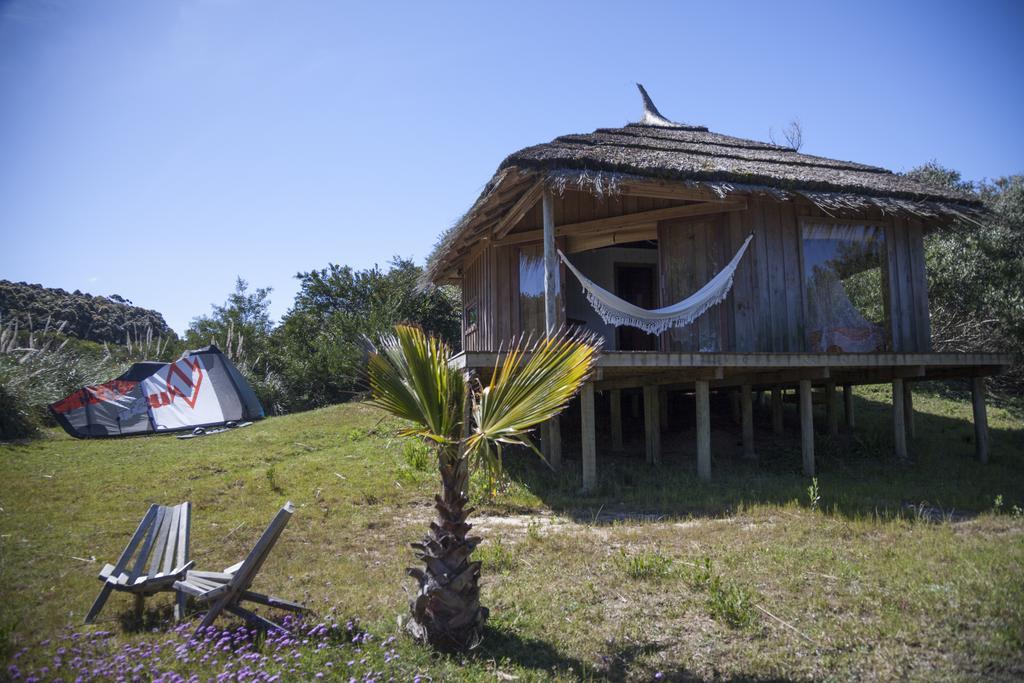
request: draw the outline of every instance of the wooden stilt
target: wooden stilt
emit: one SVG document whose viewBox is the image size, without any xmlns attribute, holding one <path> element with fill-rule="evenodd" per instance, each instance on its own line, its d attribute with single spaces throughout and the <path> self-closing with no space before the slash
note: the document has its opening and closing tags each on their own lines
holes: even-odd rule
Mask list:
<svg viewBox="0 0 1024 683">
<path fill-rule="evenodd" d="M 781 388 L 772 388 L 771 393 L 772 426 L 774 435 L 782 435 L 784 430 L 783 425 L 783 393 Z"/>
<path fill-rule="evenodd" d="M 555 237 L 554 214 L 554 200 L 550 191 L 544 191 L 542 198 L 544 271 L 545 330 L 548 336 L 553 335 L 558 327 L 558 311 L 559 277 Z M 556 470 L 561 469 L 561 445 L 560 424 L 557 417 L 548 422 L 544 432 L 545 456 L 552 467 Z"/>
<path fill-rule="evenodd" d="M 695 385 L 696 411 L 696 432 L 698 477 L 703 481 L 709 481 L 711 477 L 710 415 L 709 394 L 709 382 L 704 380 L 696 380 Z"/>
<path fill-rule="evenodd" d="M 903 463 L 907 460 L 906 432 L 904 414 L 904 380 L 901 378 L 895 378 L 892 382 L 892 405 L 894 440 L 894 449 L 897 459 Z"/>
<path fill-rule="evenodd" d="M 985 381 L 984 377 L 974 377 L 971 384 L 975 435 L 976 458 L 983 463 L 987 463 L 989 459 L 989 439 L 985 396 L 986 392 Z"/>
<path fill-rule="evenodd" d="M 750 385 L 742 385 L 741 390 L 742 435 L 743 453 L 743 457 L 747 459 L 756 459 L 757 457 L 754 446 L 753 403 L 752 394 L 752 389 Z"/>
<path fill-rule="evenodd" d="M 836 403 L 836 384 L 832 381 L 826 382 L 826 397 L 827 419 L 829 434 L 834 437 L 838 435 L 839 427 L 838 411 Z"/>
<path fill-rule="evenodd" d="M 845 427 L 851 430 L 855 427 L 855 423 L 852 386 L 849 384 L 844 384 L 843 389 L 844 409 Z"/>
<path fill-rule="evenodd" d="M 622 403 L 621 390 L 617 389 L 612 389 L 609 394 L 610 404 L 610 409 L 612 448 L 613 452 L 622 452 L 624 448 L 622 424 Z"/>
<path fill-rule="evenodd" d="M 648 463 L 657 464 L 661 462 L 661 444 L 659 394 L 658 385 L 646 385 L 643 387 L 644 407 L 645 442 L 646 459 Z"/>
<path fill-rule="evenodd" d="M 662 432 L 668 431 L 669 422 L 668 409 L 668 390 L 662 387 L 659 390 L 658 400 L 659 404 L 659 427 Z"/>
<path fill-rule="evenodd" d="M 812 385 L 810 380 L 800 380 L 799 396 L 800 408 L 801 438 L 803 465 L 803 471 L 806 476 L 815 476 L 814 439 Z"/>
<path fill-rule="evenodd" d="M 730 407 L 731 409 L 733 422 L 737 424 L 741 424 L 741 409 L 739 392 L 734 390 L 729 392 Z"/>
<path fill-rule="evenodd" d="M 903 399 L 904 417 L 907 437 L 912 440 L 916 437 L 916 432 L 913 406 L 912 385 L 909 381 L 905 381 Z"/>
<path fill-rule="evenodd" d="M 594 403 L 594 388 L 593 383 L 587 382 L 581 390 L 581 416 L 582 472 L 582 482 L 584 492 L 592 492 L 596 486 L 596 427 Z"/>
</svg>

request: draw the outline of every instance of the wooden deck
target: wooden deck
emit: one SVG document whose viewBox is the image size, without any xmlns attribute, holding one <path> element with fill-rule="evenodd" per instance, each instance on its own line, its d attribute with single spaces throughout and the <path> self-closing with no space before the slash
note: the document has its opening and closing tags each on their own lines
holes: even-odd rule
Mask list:
<svg viewBox="0 0 1024 683">
<path fill-rule="evenodd" d="M 613 352 L 601 354 L 594 375 L 583 389 L 581 407 L 583 487 L 586 492 L 596 486 L 596 447 L 594 391 L 610 391 L 612 447 L 621 446 L 622 432 L 619 404 L 622 389 L 643 387 L 644 395 L 645 450 L 648 462 L 660 463 L 663 392 L 670 390 L 694 392 L 696 399 L 698 475 L 706 481 L 711 477 L 710 415 L 707 395 L 716 390 L 733 392 L 740 405 L 744 454 L 755 458 L 751 403 L 754 391 L 771 390 L 774 430 L 781 431 L 782 392 L 796 387 L 799 397 L 804 474 L 812 477 L 815 469 L 812 394 L 814 387 L 824 388 L 829 432 L 838 431 L 839 404 L 837 387 L 842 387 L 846 426 L 854 427 L 851 387 L 858 384 L 892 383 L 893 393 L 894 452 L 899 461 L 907 458 L 906 436 L 913 430 L 912 382 L 960 378 L 971 379 L 975 424 L 975 444 L 978 461 L 987 462 L 989 446 L 985 403 L 985 377 L 1003 372 L 1014 360 L 1010 353 L 729 353 Z M 503 353 L 469 350 L 450 359 L 453 366 L 473 371 L 486 380 Z M 561 464 L 560 431 L 549 429 L 545 452 L 554 466 Z"/>
<path fill-rule="evenodd" d="M 612 352 L 601 353 L 593 380 L 595 390 L 656 385 L 691 384 L 698 380 L 707 380 L 713 389 L 749 385 L 759 388 L 796 385 L 802 380 L 810 379 L 813 383 L 860 384 L 888 383 L 894 379 L 921 380 L 980 377 L 999 374 L 1013 362 L 1012 354 L 984 353 L 678 353 L 648 351 Z M 503 357 L 500 352 L 468 351 L 452 357 L 453 365 L 485 374 Z"/>
</svg>

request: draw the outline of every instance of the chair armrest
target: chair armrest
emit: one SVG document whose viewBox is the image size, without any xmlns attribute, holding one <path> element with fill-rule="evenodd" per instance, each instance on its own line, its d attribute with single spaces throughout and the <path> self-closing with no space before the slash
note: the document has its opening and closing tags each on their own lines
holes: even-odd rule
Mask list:
<svg viewBox="0 0 1024 683">
<path fill-rule="evenodd" d="M 228 567 L 223 570 L 223 573 L 228 574 L 233 574 L 237 572 L 241 567 L 243 563 L 244 565 L 244 560 Z"/>
<path fill-rule="evenodd" d="M 180 577 L 184 576 L 187 572 L 193 568 L 195 564 L 195 560 L 191 560 L 180 566 L 174 569 L 166 575 L 171 576 Z"/>
</svg>

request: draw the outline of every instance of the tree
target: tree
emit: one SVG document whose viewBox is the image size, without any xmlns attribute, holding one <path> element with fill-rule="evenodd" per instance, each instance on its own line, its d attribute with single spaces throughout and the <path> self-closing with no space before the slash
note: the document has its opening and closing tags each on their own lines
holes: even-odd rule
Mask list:
<svg viewBox="0 0 1024 683">
<path fill-rule="evenodd" d="M 189 348 L 201 347 L 211 343 L 217 344 L 228 358 L 232 360 L 253 389 L 265 411 L 269 414 L 283 413 L 288 402 L 284 385 L 276 368 L 276 354 L 271 354 L 271 336 L 273 326 L 269 313 L 271 288 L 257 288 L 250 293 L 248 282 L 241 277 L 237 277 L 234 290 L 223 305 L 212 305 L 212 315 L 195 317 L 186 333 L 185 341 Z"/>
<path fill-rule="evenodd" d="M 1015 352 L 1019 359 L 1024 348 L 1024 175 L 1010 176 L 975 184 L 963 180 L 958 172 L 931 162 L 908 172 L 909 176 L 922 182 L 978 196 L 986 206 L 987 214 L 974 221 L 959 221 L 947 230 L 935 231 L 927 237 L 925 248 L 933 349 L 940 351 L 998 350 Z M 1024 386 L 1024 366 L 1018 361 L 1007 374 L 994 378 L 993 385 L 1007 389 Z"/>
<path fill-rule="evenodd" d="M 234 290 L 223 305 L 212 304 L 213 314 L 194 318 L 186 333 L 186 341 L 192 348 L 213 343 L 224 346 L 223 351 L 235 361 L 246 359 L 251 363 L 259 365 L 259 360 L 266 357 L 272 325 L 269 313 L 271 288 L 258 288 L 250 293 L 248 282 L 241 277 L 237 277 Z"/>
<path fill-rule="evenodd" d="M 375 405 L 414 424 L 404 433 L 424 439 L 435 451 L 441 482 L 441 494 L 435 497 L 437 518 L 422 541 L 412 545 L 425 567 L 407 570 L 418 582 L 418 591 L 410 606 L 409 631 L 419 640 L 441 650 L 464 650 L 479 644 L 489 611 L 479 603 L 480 563 L 469 559 L 481 539 L 468 536 L 468 489 L 471 470 L 482 467 L 493 476 L 500 473 L 503 448 L 524 445 L 540 455 L 528 436 L 529 429 L 557 415 L 589 377 L 601 343 L 589 333 L 567 332 L 542 340 L 526 354 L 522 343 L 516 344 L 495 368 L 488 385 L 483 387 L 449 365 L 450 345 L 416 327 L 399 325 L 370 357 L 368 369 Z"/>
<path fill-rule="evenodd" d="M 782 129 L 782 134 L 785 140 L 785 144 L 778 142 L 775 137 L 773 128 L 769 128 L 769 137 L 772 143 L 779 146 L 786 147 L 794 151 L 799 151 L 803 145 L 803 136 L 802 125 L 799 119 L 793 119 L 789 124 Z"/>
<path fill-rule="evenodd" d="M 424 289 L 418 286 L 422 270 L 412 260 L 395 258 L 386 272 L 376 266 L 365 271 L 331 264 L 326 268 L 298 274 L 301 285 L 293 306 L 274 335 L 281 352 L 276 358 L 294 408 L 307 409 L 349 400 L 354 393 L 365 389 L 365 352 L 363 340 L 376 338 L 392 329 L 396 323 L 412 323 L 420 326 L 452 345 L 457 344 L 460 334 L 460 306 L 458 293 L 446 288 Z"/>
</svg>

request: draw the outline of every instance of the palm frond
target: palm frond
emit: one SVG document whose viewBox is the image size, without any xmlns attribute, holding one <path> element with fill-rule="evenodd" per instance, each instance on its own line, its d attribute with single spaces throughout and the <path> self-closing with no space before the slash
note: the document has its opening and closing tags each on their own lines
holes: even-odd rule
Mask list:
<svg viewBox="0 0 1024 683">
<path fill-rule="evenodd" d="M 554 336 L 542 339 L 532 346 L 522 339 L 516 342 L 495 368 L 490 381 L 480 392 L 473 405 L 474 427 L 467 442 L 467 451 L 472 453 L 476 462 L 489 470 L 500 462 L 491 448 L 503 444 L 521 444 L 536 450 L 528 435 L 529 430 L 557 415 L 582 386 L 591 373 L 601 345 L 600 337 L 578 328 L 573 330 L 563 328 Z"/>
<path fill-rule="evenodd" d="M 368 371 L 374 404 L 399 417 L 415 423 L 419 427 L 409 431 L 443 444 L 457 442 L 461 435 L 462 413 L 466 389 L 465 382 L 458 369 L 449 367 L 450 348 L 441 340 L 428 335 L 420 328 L 408 325 L 398 325 L 392 335 L 382 338 L 378 347 L 369 356 Z"/>
</svg>

